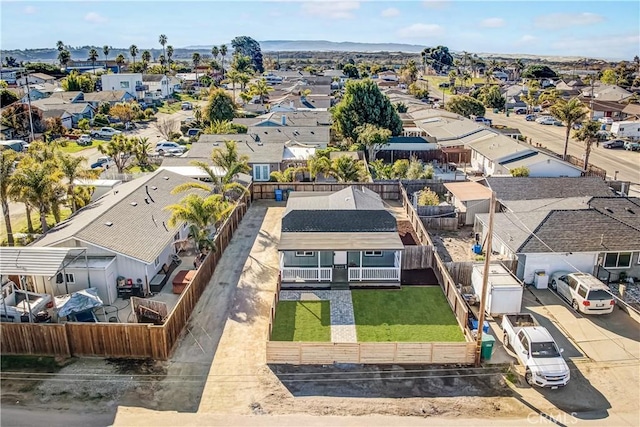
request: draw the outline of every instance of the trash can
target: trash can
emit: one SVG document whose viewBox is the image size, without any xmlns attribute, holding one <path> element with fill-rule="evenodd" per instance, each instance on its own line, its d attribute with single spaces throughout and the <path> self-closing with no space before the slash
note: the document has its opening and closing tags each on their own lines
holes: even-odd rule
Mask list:
<svg viewBox="0 0 640 427">
<path fill-rule="evenodd" d="M 276 189 L 275 192 L 275 201 L 283 201 L 283 191 L 279 189 Z"/>
<path fill-rule="evenodd" d="M 483 321 L 483 333 L 486 334 L 489 332 L 489 324 L 487 321 Z M 472 329 L 477 330 L 478 328 L 478 320 L 474 319 L 472 319 L 471 322 Z"/>
<path fill-rule="evenodd" d="M 472 248 L 474 254 L 481 254 L 482 252 L 482 246 L 479 244 L 474 244 Z"/>
<path fill-rule="evenodd" d="M 481 353 L 481 358 L 486 361 L 491 359 L 493 347 L 495 342 L 495 338 L 488 334 L 482 334 Z"/>
</svg>

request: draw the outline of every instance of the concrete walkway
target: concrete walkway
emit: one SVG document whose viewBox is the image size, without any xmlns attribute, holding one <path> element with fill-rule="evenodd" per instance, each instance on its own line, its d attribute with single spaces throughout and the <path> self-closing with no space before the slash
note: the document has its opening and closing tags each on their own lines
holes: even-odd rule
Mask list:
<svg viewBox="0 0 640 427">
<path fill-rule="evenodd" d="M 331 342 L 357 342 L 357 338 L 353 308 L 353 304 L 350 290 L 329 290 L 307 291 L 292 291 L 286 290 L 280 292 L 280 300 L 289 301 L 313 301 L 326 300 L 330 301 Z"/>
</svg>

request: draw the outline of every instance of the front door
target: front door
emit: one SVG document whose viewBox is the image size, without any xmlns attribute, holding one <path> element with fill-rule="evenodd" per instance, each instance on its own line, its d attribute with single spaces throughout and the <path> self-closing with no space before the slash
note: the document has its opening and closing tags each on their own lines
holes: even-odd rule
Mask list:
<svg viewBox="0 0 640 427">
<path fill-rule="evenodd" d="M 257 165 L 253 165 L 253 177 L 254 181 L 269 181 L 270 177 L 270 167 L 267 163 L 267 165 L 261 164 L 255 164 Z"/>
<path fill-rule="evenodd" d="M 334 254 L 333 264 L 334 266 L 339 265 L 346 265 L 347 263 L 347 252 L 345 251 L 335 251 Z"/>
</svg>

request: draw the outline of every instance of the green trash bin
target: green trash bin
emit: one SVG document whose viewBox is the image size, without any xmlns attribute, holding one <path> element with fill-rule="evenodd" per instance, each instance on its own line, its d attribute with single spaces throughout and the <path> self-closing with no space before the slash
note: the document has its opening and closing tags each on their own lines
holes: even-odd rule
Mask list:
<svg viewBox="0 0 640 427">
<path fill-rule="evenodd" d="M 493 347 L 495 342 L 495 338 L 488 334 L 482 334 L 481 354 L 481 358 L 486 361 L 491 359 Z"/>
</svg>

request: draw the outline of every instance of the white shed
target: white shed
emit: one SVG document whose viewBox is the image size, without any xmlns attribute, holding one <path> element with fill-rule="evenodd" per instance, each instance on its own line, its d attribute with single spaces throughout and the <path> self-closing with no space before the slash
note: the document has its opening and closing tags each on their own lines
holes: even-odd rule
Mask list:
<svg viewBox="0 0 640 427">
<path fill-rule="evenodd" d="M 507 270 L 503 265 L 497 264 L 491 264 L 489 268 L 488 282 L 486 299 L 486 312 L 492 315 L 511 313 L 519 313 L 521 309 L 521 305 L 523 293 L 523 286 L 520 281 Z M 484 270 L 484 265 L 474 265 L 472 275 L 472 284 L 476 295 L 481 295 Z"/>
</svg>

